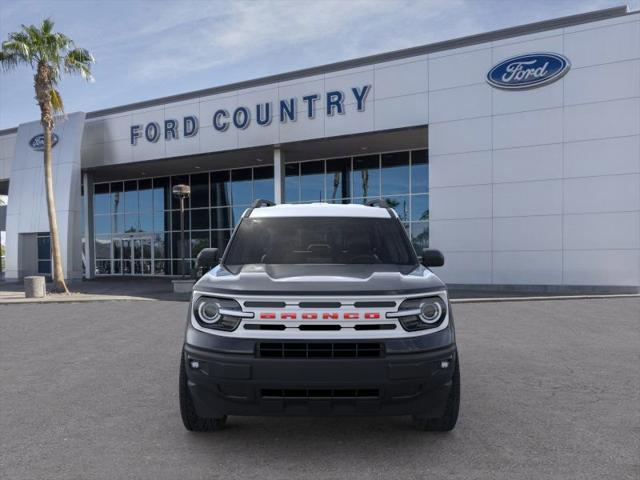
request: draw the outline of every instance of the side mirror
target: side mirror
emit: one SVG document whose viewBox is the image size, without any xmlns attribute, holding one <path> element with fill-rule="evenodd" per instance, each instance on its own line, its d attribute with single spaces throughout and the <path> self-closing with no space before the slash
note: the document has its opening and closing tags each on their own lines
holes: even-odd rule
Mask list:
<svg viewBox="0 0 640 480">
<path fill-rule="evenodd" d="M 196 264 L 194 272 L 194 277 L 199 278 L 213 268 L 220 262 L 219 248 L 203 248 L 198 255 L 196 260 Z"/>
<path fill-rule="evenodd" d="M 426 248 L 422 250 L 421 264 L 427 267 L 439 267 L 444 265 L 444 257 L 442 253 L 436 249 L 432 249 Z"/>
</svg>

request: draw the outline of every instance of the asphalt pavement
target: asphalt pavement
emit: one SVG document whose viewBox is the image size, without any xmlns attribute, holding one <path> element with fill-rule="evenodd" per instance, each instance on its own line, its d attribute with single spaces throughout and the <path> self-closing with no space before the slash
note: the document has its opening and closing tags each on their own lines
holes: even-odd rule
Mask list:
<svg viewBox="0 0 640 480">
<path fill-rule="evenodd" d="M 537 479 L 640 479 L 640 298 L 597 299 L 461 304 L 453 305 L 461 357 L 462 399 L 459 423 L 452 433 L 426 433 L 413 430 L 408 418 L 278 418 L 230 417 L 226 431 L 198 435 L 185 431 L 180 421 L 177 391 L 178 365 L 187 304 L 167 301 L 0 305 L 0 479 L 290 479 Z"/>
</svg>

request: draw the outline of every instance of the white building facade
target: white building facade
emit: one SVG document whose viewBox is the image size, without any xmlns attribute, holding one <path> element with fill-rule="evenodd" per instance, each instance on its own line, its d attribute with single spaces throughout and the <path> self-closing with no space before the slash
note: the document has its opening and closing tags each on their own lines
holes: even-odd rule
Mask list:
<svg viewBox="0 0 640 480">
<path fill-rule="evenodd" d="M 447 263 L 436 271 L 449 284 L 520 289 L 638 291 L 640 284 L 640 14 L 621 7 L 593 12 L 171 97 L 96 112 L 71 114 L 57 123 L 54 156 L 55 190 L 65 270 L 70 278 L 101 275 L 176 275 L 180 253 L 178 205 L 169 192 L 173 185 L 187 183 L 193 192 L 187 206 L 185 250 L 192 260 L 204 246 L 224 247 L 241 212 L 258 197 L 283 202 L 359 202 L 384 197 L 400 215 L 417 249 L 427 246 L 443 250 Z M 37 121 L 0 132 L 0 194 L 8 194 L 6 279 L 48 270 L 48 231 Z"/>
</svg>

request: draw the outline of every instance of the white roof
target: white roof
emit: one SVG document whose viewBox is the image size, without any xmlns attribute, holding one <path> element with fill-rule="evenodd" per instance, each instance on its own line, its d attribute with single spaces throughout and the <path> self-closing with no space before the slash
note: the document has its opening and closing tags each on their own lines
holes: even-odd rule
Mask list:
<svg viewBox="0 0 640 480">
<path fill-rule="evenodd" d="M 389 212 L 386 208 L 372 207 L 356 204 L 306 203 L 308 204 L 283 204 L 267 207 L 255 208 L 251 213 L 250 218 L 285 217 L 358 217 L 381 218 L 389 218 Z"/>
</svg>

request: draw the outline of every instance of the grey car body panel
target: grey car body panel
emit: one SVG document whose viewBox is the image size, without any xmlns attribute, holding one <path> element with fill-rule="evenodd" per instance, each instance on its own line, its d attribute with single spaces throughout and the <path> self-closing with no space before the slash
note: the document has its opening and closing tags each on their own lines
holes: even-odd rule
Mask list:
<svg viewBox="0 0 640 480">
<path fill-rule="evenodd" d="M 443 282 L 429 270 L 421 265 L 411 266 L 380 265 L 275 265 L 252 264 L 240 267 L 236 275 L 222 265 L 217 266 L 201 278 L 193 288 L 198 291 L 216 293 L 251 295 L 340 295 L 351 294 L 374 295 L 398 295 L 419 293 L 445 289 Z"/>
</svg>

